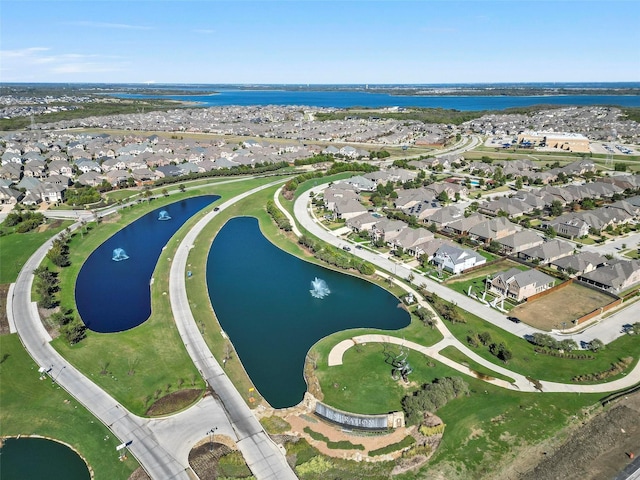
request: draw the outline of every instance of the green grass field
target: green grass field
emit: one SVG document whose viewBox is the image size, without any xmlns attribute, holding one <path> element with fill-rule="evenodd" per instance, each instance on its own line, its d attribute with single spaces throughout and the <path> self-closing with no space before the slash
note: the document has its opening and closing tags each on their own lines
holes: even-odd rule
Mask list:
<svg viewBox="0 0 640 480">
<path fill-rule="evenodd" d="M 0 361 L 0 399 L 2 407 L 0 411 L 0 436 L 38 435 L 59 440 L 71 445 L 84 457 L 94 471 L 96 480 L 126 479 L 139 466 L 131 456 L 125 461 L 120 463 L 115 448 L 123 439 L 118 440 L 106 427 L 65 391 L 57 385 L 52 385 L 51 379 L 39 380 L 38 366 L 25 351 L 17 335 L 0 335 L 0 350 L 2 354 Z"/>
<path fill-rule="evenodd" d="M 594 354 L 595 360 L 580 360 L 564 359 L 536 353 L 532 344 L 489 323 L 468 312 L 461 311 L 466 323 L 446 323 L 448 329 L 461 341 L 466 344 L 466 337 L 472 333 L 489 332 L 494 343 L 504 343 L 514 356 L 506 366 L 509 370 L 537 379 L 565 383 L 570 383 L 573 376 L 604 371 L 610 368 L 611 364 L 625 357 L 631 356 L 635 359 L 628 370 L 634 367 L 640 356 L 640 342 L 638 337 L 629 335 L 623 336 L 611 343 L 603 350 Z M 477 354 L 494 363 L 505 366 L 504 364 L 489 352 L 487 348 L 482 346 L 474 349 Z M 610 381 L 619 377 L 611 377 Z"/>
<path fill-rule="evenodd" d="M 470 386 L 471 394 L 466 398 L 454 400 L 435 413 L 447 424 L 442 443 L 432 460 L 421 471 L 419 476 L 401 476 L 397 478 L 430 478 L 427 473 L 442 469 L 452 472 L 445 478 L 476 478 L 495 470 L 497 465 L 516 455 L 518 447 L 533 444 L 551 436 L 568 423 L 571 416 L 580 413 L 583 408 L 597 403 L 600 397 L 595 395 L 521 393 L 496 387 L 480 380 L 464 375 L 422 355 L 410 353 L 408 360 L 414 370 L 409 377 L 410 385 L 392 379 L 390 365 L 385 362 L 384 348 L 383 344 L 370 344 L 361 347 L 359 352 L 352 348 L 345 353 L 343 366 L 327 367 L 325 356 L 318 364 L 317 374 L 324 396 L 324 402 L 341 409 L 359 413 L 382 413 L 401 409 L 401 398 L 436 378 L 448 376 L 461 376 Z"/>
<path fill-rule="evenodd" d="M 172 315 L 168 296 L 163 293 L 168 291 L 169 261 L 178 245 L 178 239 L 197 221 L 197 217 L 189 220 L 168 243 L 159 260 L 155 270 L 152 291 L 152 313 L 150 318 L 140 326 L 128 331 L 108 334 L 100 334 L 89 331 L 85 340 L 71 347 L 61 338 L 54 339 L 53 345 L 61 354 L 135 414 L 143 416 L 154 401 L 178 390 L 193 389 L 203 390 L 204 384 L 189 357 L 179 336 Z M 121 210 L 115 220 L 107 219 L 82 239 L 77 233 L 70 244 L 72 265 L 62 271 L 60 296 L 61 304 L 67 308 L 75 308 L 74 291 L 76 278 L 83 262 L 93 250 L 114 233 L 142 215 L 167 203 L 198 194 L 214 193 L 222 196 L 222 201 L 250 188 L 272 181 L 272 177 L 197 189 L 183 194 L 175 194 L 168 198 L 163 197 Z M 210 310 L 210 304 L 208 300 L 198 304 L 206 310 Z M 178 410 L 185 405 L 177 405 Z"/>
<path fill-rule="evenodd" d="M 462 365 L 465 365 L 474 371 L 478 373 L 479 378 L 484 377 L 489 377 L 504 380 L 510 383 L 514 383 L 514 379 L 496 372 L 472 360 L 455 347 L 453 346 L 448 346 L 439 352 L 442 355 Z"/>
<path fill-rule="evenodd" d="M 0 237 L 0 284 L 14 283 L 22 267 L 33 253 L 47 240 L 56 234 L 68 227 L 73 222 L 67 221 L 64 222 L 56 221 L 43 231 L 36 230 L 31 232 L 23 233 L 11 233 Z"/>
</svg>

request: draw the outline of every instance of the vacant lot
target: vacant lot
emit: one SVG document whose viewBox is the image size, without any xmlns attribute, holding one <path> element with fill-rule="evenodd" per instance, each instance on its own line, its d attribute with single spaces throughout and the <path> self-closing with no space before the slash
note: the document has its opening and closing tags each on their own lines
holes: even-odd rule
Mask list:
<svg viewBox="0 0 640 480">
<path fill-rule="evenodd" d="M 612 302 L 613 298 L 605 294 L 575 283 L 536 300 L 525 303 L 511 310 L 511 315 L 516 316 L 524 322 L 532 326 L 543 330 L 562 329 L 563 325 L 568 328 L 572 326 L 572 321 L 596 309 Z"/>
</svg>

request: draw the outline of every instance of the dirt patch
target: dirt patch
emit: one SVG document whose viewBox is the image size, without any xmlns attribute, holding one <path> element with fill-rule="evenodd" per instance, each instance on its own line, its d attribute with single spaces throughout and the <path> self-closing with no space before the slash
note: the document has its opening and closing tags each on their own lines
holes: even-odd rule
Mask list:
<svg viewBox="0 0 640 480">
<path fill-rule="evenodd" d="M 9 288 L 9 284 L 0 284 L 0 335 L 8 334 L 10 332 L 7 314 L 7 297 Z"/>
<path fill-rule="evenodd" d="M 612 302 L 613 298 L 607 295 L 576 283 L 572 284 L 531 302 L 527 302 L 512 309 L 511 314 L 529 325 L 543 330 L 562 329 L 564 323 L 567 328 L 572 326 L 572 321 L 596 309 Z"/>
<path fill-rule="evenodd" d="M 198 389 L 186 389 L 170 393 L 153 403 L 146 413 L 147 416 L 159 416 L 177 412 L 191 405 L 202 395 L 202 391 Z"/>
<path fill-rule="evenodd" d="M 506 469 L 500 471 L 500 475 L 492 477 L 498 480 L 514 479 L 523 480 L 554 480 L 558 479 L 569 480 L 591 480 L 613 478 L 630 463 L 629 452 L 640 453 L 640 392 L 621 399 L 591 419 L 575 423 L 555 436 L 567 439 L 554 446 L 554 439 L 536 447 L 526 447 L 521 451 L 516 452 L 515 457 Z"/>
</svg>

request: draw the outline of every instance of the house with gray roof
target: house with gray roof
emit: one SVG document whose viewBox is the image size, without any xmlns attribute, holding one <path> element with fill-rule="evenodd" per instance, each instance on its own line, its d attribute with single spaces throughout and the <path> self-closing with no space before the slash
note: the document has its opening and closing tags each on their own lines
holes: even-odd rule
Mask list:
<svg viewBox="0 0 640 480">
<path fill-rule="evenodd" d="M 370 212 L 366 212 L 356 216 L 350 218 L 346 220 L 346 226 L 350 228 L 355 232 L 366 231 L 370 231 L 374 224 L 380 221 L 380 218 L 373 216 Z"/>
<path fill-rule="evenodd" d="M 555 282 L 554 278 L 534 269 L 522 271 L 516 268 L 511 268 L 509 270 L 495 274 L 489 282 L 489 290 L 499 296 L 513 299 L 519 302 L 524 300 L 533 295 L 540 293 L 553 287 Z"/>
<path fill-rule="evenodd" d="M 488 244 L 492 241 L 514 234 L 518 231 L 518 227 L 514 224 L 504 217 L 495 217 L 490 219 L 489 219 L 475 225 L 468 230 L 468 234 L 471 239 Z"/>
<path fill-rule="evenodd" d="M 423 220 L 426 223 L 431 223 L 435 225 L 439 230 L 450 224 L 464 217 L 463 211 L 458 207 L 453 205 L 443 207 L 424 217 Z"/>
<path fill-rule="evenodd" d="M 354 176 L 344 181 L 344 183 L 347 183 L 355 188 L 356 191 L 374 191 L 376 188 L 376 183 L 368 179 L 363 176 Z"/>
<path fill-rule="evenodd" d="M 380 220 L 372 227 L 371 232 L 372 240 L 377 241 L 382 241 L 389 244 L 402 230 L 409 227 L 404 221 L 389 219 L 385 218 L 385 219 Z"/>
<path fill-rule="evenodd" d="M 518 253 L 518 257 L 530 262 L 539 263 L 544 265 L 563 257 L 573 254 L 574 250 L 573 245 L 567 242 L 555 239 L 545 242 L 542 244 L 532 248 L 524 250 Z"/>
<path fill-rule="evenodd" d="M 389 242 L 390 246 L 394 249 L 400 247 L 407 253 L 415 257 L 422 255 L 424 253 L 420 247 L 421 245 L 434 239 L 434 234 L 425 228 L 419 228 L 415 229 L 411 228 L 405 228 L 399 232 L 399 234 Z"/>
<path fill-rule="evenodd" d="M 93 171 L 89 171 L 78 176 L 77 181 L 78 182 L 84 185 L 93 186 L 97 186 L 101 184 L 106 178 L 104 175 Z"/>
<path fill-rule="evenodd" d="M 522 230 L 496 240 L 501 246 L 501 251 L 506 254 L 510 255 L 519 253 L 521 251 L 535 247 L 544 243 L 544 238 L 530 230 Z"/>
<path fill-rule="evenodd" d="M 458 274 L 473 267 L 487 263 L 484 257 L 472 250 L 463 248 L 453 245 L 443 245 L 438 248 L 433 257 L 432 262 L 439 268 L 454 274 Z"/>
<path fill-rule="evenodd" d="M 579 279 L 600 289 L 614 293 L 619 293 L 634 286 L 640 282 L 640 260 L 626 261 L 624 260 L 612 261 L 609 265 L 602 266 L 580 276 Z"/>
<path fill-rule="evenodd" d="M 571 275 L 581 275 L 592 271 L 606 264 L 609 261 L 603 256 L 594 252 L 587 251 L 583 251 L 573 255 L 571 255 L 552 261 L 550 265 L 554 267 L 559 271 Z"/>
<path fill-rule="evenodd" d="M 452 222 L 445 226 L 444 231 L 452 233 L 458 235 L 466 235 L 470 229 L 479 224 L 488 220 L 490 218 L 481 214 L 475 213 L 467 217 L 463 217 L 458 220 Z"/>
<path fill-rule="evenodd" d="M 0 188 L 0 204 L 16 204 L 22 199 L 24 195 L 21 191 L 15 190 L 7 186 L 2 185 Z"/>
<path fill-rule="evenodd" d="M 354 199 L 350 198 L 346 198 L 335 202 L 334 211 L 336 218 L 344 219 L 346 220 L 360 215 L 367 212 L 367 209 L 358 201 Z"/>
</svg>

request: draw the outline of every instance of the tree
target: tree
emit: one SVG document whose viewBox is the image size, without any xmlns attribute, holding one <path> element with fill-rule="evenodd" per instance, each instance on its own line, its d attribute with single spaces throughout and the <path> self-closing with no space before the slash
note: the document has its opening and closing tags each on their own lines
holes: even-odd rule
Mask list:
<svg viewBox="0 0 640 480">
<path fill-rule="evenodd" d="M 587 345 L 587 347 L 590 351 L 595 352 L 602 350 L 605 348 L 605 344 L 599 339 L 595 339 L 591 340 Z"/>
<path fill-rule="evenodd" d="M 521 190 L 523 187 L 523 181 L 521 177 L 518 177 L 515 182 L 515 187 L 517 190 Z"/>
<path fill-rule="evenodd" d="M 547 237 L 552 239 L 556 237 L 557 233 L 555 229 L 550 225 L 549 225 L 545 231 Z"/>
<path fill-rule="evenodd" d="M 444 190 L 443 189 L 436 197 L 438 201 L 445 205 L 449 202 L 449 197 L 446 191 Z"/>
<path fill-rule="evenodd" d="M 563 206 L 561 201 L 559 200 L 553 200 L 550 207 L 550 212 L 552 216 L 559 216 L 562 214 L 563 210 Z"/>
<path fill-rule="evenodd" d="M 180 192 L 184 193 L 186 190 L 186 188 L 184 184 L 180 184 L 178 187 Z"/>
</svg>

